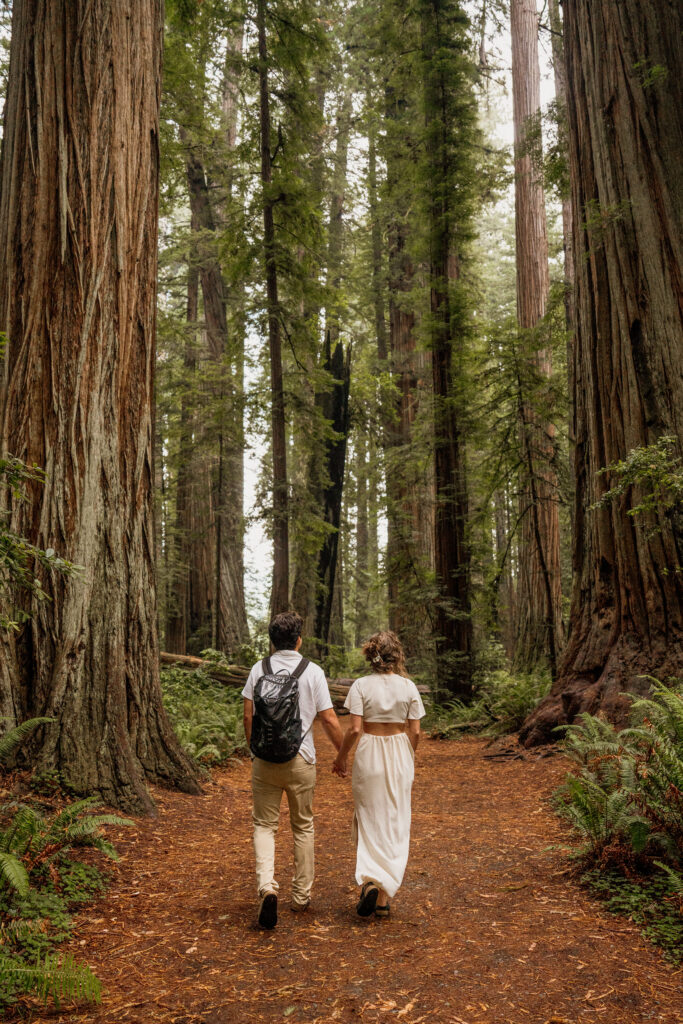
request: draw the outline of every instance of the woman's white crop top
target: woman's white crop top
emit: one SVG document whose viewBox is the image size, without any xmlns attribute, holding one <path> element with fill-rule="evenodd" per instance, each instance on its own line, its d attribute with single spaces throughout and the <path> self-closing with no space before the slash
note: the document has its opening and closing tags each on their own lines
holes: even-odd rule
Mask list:
<svg viewBox="0 0 683 1024">
<path fill-rule="evenodd" d="M 420 695 L 414 682 L 394 673 L 388 674 L 375 673 L 354 681 L 346 698 L 344 706 L 353 714 L 362 716 L 367 722 L 404 722 L 408 719 L 418 720 L 424 716 L 426 712 Z"/>
</svg>

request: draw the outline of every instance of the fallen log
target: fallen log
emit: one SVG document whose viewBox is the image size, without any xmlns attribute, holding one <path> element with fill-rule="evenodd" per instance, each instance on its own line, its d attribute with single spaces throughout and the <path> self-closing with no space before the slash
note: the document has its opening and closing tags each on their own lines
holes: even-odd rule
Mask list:
<svg viewBox="0 0 683 1024">
<path fill-rule="evenodd" d="M 194 656 L 173 654 L 166 652 L 160 652 L 160 660 L 161 664 L 180 668 L 188 671 L 201 670 L 213 680 L 230 686 L 243 687 L 249 674 L 249 669 L 243 666 L 230 664 L 222 665 L 213 661 L 202 659 Z M 328 678 L 327 680 L 331 698 L 334 706 L 338 710 L 343 710 L 343 705 L 354 678 Z M 417 686 L 420 694 L 429 694 L 429 688 L 425 686 Z"/>
<path fill-rule="evenodd" d="M 213 680 L 227 685 L 243 687 L 250 671 L 243 666 L 230 664 L 224 665 L 211 661 L 188 655 L 178 655 L 160 651 L 160 664 L 180 668 L 187 671 L 201 670 Z"/>
</svg>

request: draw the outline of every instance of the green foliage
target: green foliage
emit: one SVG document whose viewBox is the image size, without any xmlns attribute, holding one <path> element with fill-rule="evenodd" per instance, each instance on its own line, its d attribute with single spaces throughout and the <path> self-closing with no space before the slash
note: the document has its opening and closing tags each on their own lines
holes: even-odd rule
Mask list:
<svg viewBox="0 0 683 1024">
<path fill-rule="evenodd" d="M 647 698 L 633 699 L 631 727 L 618 732 L 609 724 L 587 714 L 567 728 L 563 745 L 565 753 L 581 767 L 579 775 L 570 775 L 555 795 L 559 813 L 568 819 L 583 841 L 576 855 L 585 863 L 628 870 L 650 869 L 659 857 L 675 869 L 683 868 L 683 688 L 678 681 L 671 689 L 653 679 L 652 695 Z"/>
<path fill-rule="evenodd" d="M 44 1000 L 83 999 L 100 1001 L 100 984 L 88 967 L 76 963 L 70 955 L 59 956 L 53 952 L 56 945 L 69 939 L 72 933 L 71 908 L 92 899 L 106 887 L 105 879 L 96 867 L 73 858 L 70 854 L 74 847 L 90 846 L 115 859 L 116 851 L 100 832 L 103 825 L 133 825 L 131 821 L 113 815 L 91 813 L 102 802 L 96 798 L 87 798 L 68 805 L 49 818 L 32 805 L 11 803 L 0 808 L 0 1009 L 12 1005 L 21 994 L 31 993 Z"/>
<path fill-rule="evenodd" d="M 446 739 L 466 733 L 476 733 L 488 736 L 496 736 L 514 732 L 519 729 L 528 715 L 550 689 L 550 677 L 544 672 L 517 674 L 500 667 L 489 667 L 474 673 L 474 699 L 468 705 L 457 699 L 442 706 L 434 705 L 430 707 L 425 727 L 433 737 Z"/>
<path fill-rule="evenodd" d="M 37 717 L 28 720 L 14 727 L 4 734 L 0 739 L 0 767 L 7 763 L 11 756 L 24 740 L 37 726 L 52 723 L 54 720 L 48 717 Z"/>
<path fill-rule="evenodd" d="M 666 79 L 669 73 L 669 69 L 664 65 L 655 63 L 651 58 L 646 58 L 637 62 L 632 66 L 632 70 L 644 89 L 648 89 Z"/>
<path fill-rule="evenodd" d="M 683 958 L 683 917 L 679 898 L 683 878 L 668 868 L 646 878 L 629 878 L 614 870 L 603 871 L 595 868 L 582 874 L 581 879 L 601 900 L 608 911 L 628 918 L 641 927 L 643 936 L 664 949 L 666 956 L 677 965 Z"/>
<path fill-rule="evenodd" d="M 604 901 L 608 911 L 625 915 L 643 927 L 643 934 L 663 948 L 671 959 L 680 962 L 683 952 L 683 684 L 674 680 L 670 688 L 652 679 L 652 692 L 647 698 L 632 698 L 632 724 L 619 732 L 612 725 L 586 713 L 566 730 L 563 746 L 565 754 L 579 766 L 580 773 L 569 776 L 554 795 L 557 811 L 567 820 L 583 842 L 572 855 L 586 870 L 581 879 Z"/>
<path fill-rule="evenodd" d="M 13 854 L 4 851 L 0 851 L 0 876 L 6 885 L 10 887 L 20 896 L 24 896 L 28 893 L 29 887 L 29 880 L 27 871 L 20 859 Z"/>
<path fill-rule="evenodd" d="M 64 772 L 56 769 L 46 769 L 34 772 L 30 779 L 29 784 L 32 791 L 37 794 L 49 797 L 60 795 L 74 797 L 76 794 L 73 786 L 69 779 L 65 776 Z"/>
<path fill-rule="evenodd" d="M 24 607 L 15 608 L 10 616 L 1 609 L 3 605 L 8 606 L 15 600 L 17 592 L 34 601 L 43 601 L 49 598 L 39 573 L 41 569 L 45 572 L 52 571 L 66 577 L 79 574 L 82 568 L 58 556 L 52 548 L 43 551 L 10 529 L 11 510 L 0 505 L 0 603 L 0 630 L 18 630 L 21 624 L 30 618 L 30 612 Z M 45 478 L 38 466 L 28 467 L 20 459 L 10 456 L 0 457 L 0 494 L 6 492 L 14 504 L 27 501 L 27 489 L 29 485 L 41 484 Z M 2 356 L 2 347 L 0 347 L 0 361 Z"/>
<path fill-rule="evenodd" d="M 665 435 L 658 438 L 655 443 L 630 450 L 626 458 L 601 469 L 600 475 L 610 474 L 617 480 L 590 509 L 592 510 L 608 506 L 630 492 L 630 488 L 638 488 L 639 501 L 626 510 L 630 517 L 648 517 L 650 521 L 658 514 L 680 514 L 683 509 L 683 464 L 678 443 L 675 437 Z M 648 536 L 660 531 L 662 526 L 658 523 L 649 529 Z"/>
<path fill-rule="evenodd" d="M 46 1002 L 52 997 L 58 1007 L 63 999 L 83 999 L 96 1002 L 101 1002 L 101 985 L 89 967 L 77 964 L 72 956 L 67 954 L 60 957 L 48 954 L 32 963 L 28 963 L 25 959 L 7 954 L 0 948 L 0 1000 L 0 1004 L 9 1002 L 11 997 L 24 993 L 34 994 Z"/>
<path fill-rule="evenodd" d="M 103 825 L 134 826 L 134 821 L 112 814 L 95 814 L 89 813 L 103 802 L 95 796 L 82 799 L 68 805 L 51 819 L 47 819 L 37 808 L 26 804 L 19 805 L 6 826 L 0 833 L 0 852 L 11 854 L 21 859 L 30 876 L 43 865 L 51 863 L 59 856 L 77 846 L 92 846 L 113 859 L 117 858 L 116 851 L 100 832 Z"/>
<path fill-rule="evenodd" d="M 242 720 L 242 699 L 238 688 L 213 682 L 201 669 L 191 673 L 174 668 L 162 671 L 161 678 L 164 705 L 180 742 L 188 754 L 203 763 L 221 762 L 247 749 Z"/>
<path fill-rule="evenodd" d="M 525 124 L 523 154 L 530 156 L 536 176 L 541 180 L 545 191 L 559 201 L 569 198 L 570 190 L 568 152 L 567 115 L 564 105 L 556 99 L 549 103 L 545 109 L 527 118 Z"/>
</svg>

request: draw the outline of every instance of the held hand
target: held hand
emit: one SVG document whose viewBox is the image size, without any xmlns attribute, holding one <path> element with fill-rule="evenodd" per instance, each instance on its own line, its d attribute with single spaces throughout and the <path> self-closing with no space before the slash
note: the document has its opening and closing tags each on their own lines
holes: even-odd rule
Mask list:
<svg viewBox="0 0 683 1024">
<path fill-rule="evenodd" d="M 347 767 L 347 763 L 346 759 L 340 762 L 338 758 L 333 764 L 332 768 L 332 772 L 342 778 L 347 777 L 348 773 Z"/>
</svg>

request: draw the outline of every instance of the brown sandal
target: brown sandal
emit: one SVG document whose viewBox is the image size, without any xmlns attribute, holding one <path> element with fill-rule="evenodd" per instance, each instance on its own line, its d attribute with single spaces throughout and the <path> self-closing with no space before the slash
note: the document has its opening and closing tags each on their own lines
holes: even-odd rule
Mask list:
<svg viewBox="0 0 683 1024">
<path fill-rule="evenodd" d="M 390 905 L 388 904 L 379 906 L 375 905 L 375 910 L 374 912 L 376 917 L 385 919 L 390 917 Z"/>
</svg>

